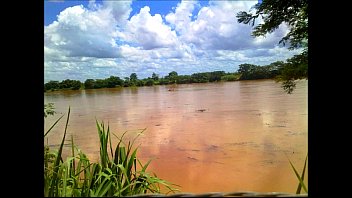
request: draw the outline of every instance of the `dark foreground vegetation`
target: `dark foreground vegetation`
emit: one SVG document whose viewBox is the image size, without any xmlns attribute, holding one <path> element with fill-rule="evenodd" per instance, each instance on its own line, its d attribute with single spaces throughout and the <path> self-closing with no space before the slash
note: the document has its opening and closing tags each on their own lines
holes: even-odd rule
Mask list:
<svg viewBox="0 0 352 198">
<path fill-rule="evenodd" d="M 96 122 L 97 129 L 100 142 L 100 162 L 91 162 L 85 153 L 75 146 L 72 135 L 70 140 L 71 154 L 64 162 L 63 155 L 63 147 L 65 143 L 70 111 L 69 107 L 63 138 L 58 150 L 54 150 L 50 149 L 49 145 L 45 145 L 44 150 L 44 197 L 113 197 L 129 196 L 138 194 L 153 193 L 162 193 L 162 190 L 167 190 L 166 194 L 170 192 L 179 191 L 173 187 L 177 186 L 159 178 L 154 174 L 147 172 L 147 168 L 151 161 L 150 159 L 145 165 L 137 158 L 137 153 L 138 147 L 134 147 L 134 141 L 144 131 L 142 131 L 131 141 L 126 144 L 123 140 L 125 133 L 120 137 L 110 132 L 109 126 L 105 127 L 103 122 Z M 119 141 L 114 150 L 112 146 L 111 135 L 114 135 Z M 59 121 L 64 115 L 56 121 L 44 135 L 44 138 Z M 53 115 L 47 112 L 48 108 L 44 107 L 45 115 Z M 50 106 L 50 111 L 54 110 Z"/>
</svg>

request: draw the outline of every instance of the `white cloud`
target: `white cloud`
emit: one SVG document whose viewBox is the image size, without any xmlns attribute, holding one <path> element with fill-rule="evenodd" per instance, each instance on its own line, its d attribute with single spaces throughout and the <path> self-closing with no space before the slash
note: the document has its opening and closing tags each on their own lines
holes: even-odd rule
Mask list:
<svg viewBox="0 0 352 198">
<path fill-rule="evenodd" d="M 130 13 L 132 10 L 131 6 L 132 2 L 132 0 L 125 0 L 121 1 L 117 0 L 119 1 L 103 1 L 103 2 L 104 7 L 102 8 L 108 11 L 112 14 L 114 18 L 117 22 L 117 24 L 121 26 L 124 25 L 129 17 Z"/>
<path fill-rule="evenodd" d="M 104 10 L 90 11 L 86 9 L 81 5 L 68 8 L 61 12 L 58 17 L 58 20 L 48 26 L 44 27 L 44 46 L 50 49 L 60 50 L 62 54 L 71 57 L 93 57 L 102 58 L 119 57 L 118 49 L 115 40 L 114 36 L 116 22 L 112 18 L 109 13 Z"/>
<path fill-rule="evenodd" d="M 269 34 L 269 33 L 264 36 L 257 37 L 253 38 L 253 41 L 254 47 L 258 47 L 273 48 L 273 46 L 278 45 L 278 42 L 289 32 L 288 25 L 284 23 L 280 25 L 279 26 L 274 32 Z"/>
<path fill-rule="evenodd" d="M 150 7 L 146 6 L 141 8 L 139 13 L 131 17 L 129 21 L 126 26 L 125 32 L 121 34 L 121 37 L 127 41 L 134 43 L 143 47 L 143 49 L 149 50 L 157 48 L 170 47 L 177 43 L 177 39 L 176 32 L 171 30 L 171 28 L 165 24 L 163 22 L 162 18 L 160 14 L 156 14 L 153 16 L 150 15 Z"/>
<path fill-rule="evenodd" d="M 178 3 L 176 8 L 174 12 L 172 12 L 167 15 L 166 15 L 165 19 L 172 27 L 176 29 L 176 31 L 180 32 L 181 34 L 185 34 L 187 30 L 192 17 L 192 13 L 196 5 L 198 5 L 197 2 L 198 1 L 180 1 L 182 2 Z"/>
<path fill-rule="evenodd" d="M 188 43 L 192 43 L 200 49 L 209 50 L 242 50 L 257 47 L 264 48 L 270 48 L 275 47 L 280 39 L 284 34 L 286 26 L 282 26 L 280 30 L 268 35 L 268 38 L 263 39 L 261 38 L 254 38 L 251 36 L 252 28 L 250 25 L 244 24 L 240 24 L 237 22 L 236 13 L 240 11 L 249 11 L 252 6 L 257 2 L 253 1 L 210 1 L 208 6 L 200 8 L 195 20 L 191 20 L 192 13 L 196 2 L 194 1 L 182 1 L 175 10 L 174 12 L 168 14 L 165 18 L 169 23 L 175 26 L 175 29 L 180 35 L 179 39 L 183 42 Z"/>
<path fill-rule="evenodd" d="M 119 48 L 124 60 L 128 60 L 129 61 L 138 63 L 139 62 L 148 63 L 161 60 L 163 61 L 167 61 L 172 59 L 176 59 L 184 61 L 189 60 L 193 60 L 196 58 L 192 50 L 188 45 L 182 44 L 167 48 L 159 48 L 151 50 L 147 50 L 142 48 L 143 47 L 134 47 L 124 44 L 126 45 L 121 45 Z"/>
<path fill-rule="evenodd" d="M 236 13 L 240 11 L 248 11 L 255 1 L 210 1 L 207 6 L 201 7 L 198 1 L 181 1 L 174 10 L 169 12 L 164 18 L 159 14 L 151 15 L 149 6 L 142 7 L 138 13 L 130 17 L 131 9 L 131 1 L 103 1 L 102 5 L 93 0 L 88 3 L 88 8 L 77 6 L 67 8 L 60 13 L 56 21 L 49 25 L 44 27 L 44 53 L 45 81 L 51 80 L 76 79 L 83 81 L 89 78 L 106 78 L 113 75 L 123 78 L 136 71 L 139 78 L 150 77 L 153 71 L 163 77 L 172 71 L 177 71 L 180 75 L 198 72 L 221 70 L 228 72 L 233 72 L 237 70 L 239 64 L 247 63 L 263 65 L 279 60 L 284 60 L 300 52 L 299 50 L 290 51 L 282 47 L 278 47 L 278 41 L 288 32 L 288 27 L 283 24 L 274 32 L 263 37 L 251 37 L 252 27 L 249 25 L 237 23 Z"/>
</svg>

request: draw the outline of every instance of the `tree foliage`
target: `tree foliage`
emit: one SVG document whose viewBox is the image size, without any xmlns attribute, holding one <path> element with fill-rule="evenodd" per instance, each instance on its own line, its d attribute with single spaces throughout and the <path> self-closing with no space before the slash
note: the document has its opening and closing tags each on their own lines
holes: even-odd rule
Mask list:
<svg viewBox="0 0 352 198">
<path fill-rule="evenodd" d="M 137 74 L 136 73 L 132 73 L 130 76 L 130 81 L 135 82 L 138 80 Z"/>
<path fill-rule="evenodd" d="M 61 82 L 59 84 L 60 89 L 69 89 L 76 90 L 80 89 L 81 85 L 81 82 L 78 80 L 73 80 L 68 79 L 64 80 Z"/>
<path fill-rule="evenodd" d="M 160 78 L 158 74 L 154 73 L 149 77 L 142 79 L 138 79 L 137 74 L 133 73 L 128 77 L 121 78 L 116 76 L 111 76 L 104 79 L 86 79 L 82 88 L 87 89 L 111 88 L 120 87 L 147 86 L 178 84 L 201 83 L 224 81 L 249 80 L 262 79 L 286 79 L 290 77 L 293 69 L 296 73 L 293 79 L 301 79 L 300 76 L 304 75 L 306 65 L 303 56 L 299 55 L 293 57 L 286 62 L 280 61 L 274 62 L 268 65 L 261 66 L 252 64 L 240 64 L 237 72 L 229 73 L 225 73 L 224 71 L 202 72 L 194 73 L 190 75 L 180 75 L 175 71 L 170 72 L 167 76 Z M 66 79 L 61 82 L 57 81 L 50 81 L 43 86 L 49 90 L 72 89 L 72 82 L 80 82 L 78 81 Z M 285 84 L 286 87 L 292 84 Z"/>
<path fill-rule="evenodd" d="M 44 84 L 44 91 L 53 90 L 60 89 L 59 82 L 60 81 L 49 81 L 49 82 Z"/>
<path fill-rule="evenodd" d="M 223 76 L 221 76 L 221 81 L 235 81 L 239 80 L 240 76 L 239 74 L 227 74 Z"/>
<path fill-rule="evenodd" d="M 153 79 L 150 78 L 146 80 L 145 83 L 146 86 L 153 86 L 155 82 Z"/>
<path fill-rule="evenodd" d="M 107 87 L 109 88 L 113 88 L 117 86 L 122 86 L 123 84 L 123 80 L 118 77 L 114 76 L 110 76 L 109 78 L 105 79 L 107 82 Z"/>
<path fill-rule="evenodd" d="M 44 84 L 44 91 L 48 91 L 50 90 L 52 91 L 62 89 L 66 89 L 77 90 L 81 88 L 82 83 L 80 81 L 76 80 L 73 80 L 67 79 L 60 82 L 58 81 L 49 81 L 49 82 Z"/>
<path fill-rule="evenodd" d="M 257 25 L 253 30 L 252 35 L 256 37 L 260 36 L 264 36 L 268 33 L 270 33 L 277 29 L 283 22 L 289 25 L 289 32 L 278 42 L 284 44 L 288 42 L 290 43 L 290 49 L 298 48 L 303 47 L 307 47 L 308 37 L 308 0 L 263 0 L 262 3 L 257 4 L 252 8 L 256 9 L 255 14 L 250 13 L 243 11 L 237 13 L 238 22 L 241 23 L 254 25 L 256 20 L 259 16 L 263 19 L 263 23 Z"/>
<path fill-rule="evenodd" d="M 159 79 L 159 75 L 157 75 L 157 74 L 153 72 L 152 74 L 152 78 L 154 81 L 158 81 Z"/>
<path fill-rule="evenodd" d="M 94 79 L 87 79 L 84 83 L 85 90 L 86 89 L 94 89 L 95 81 Z"/>
<path fill-rule="evenodd" d="M 175 71 L 171 71 L 173 72 L 170 72 L 168 76 L 167 76 L 169 80 L 169 83 L 176 83 L 177 81 L 178 73 Z"/>
<path fill-rule="evenodd" d="M 240 74 L 239 80 L 245 80 L 264 79 L 268 79 L 276 77 L 276 76 L 278 72 L 278 68 L 277 68 L 272 65 L 261 66 L 250 64 L 243 64 L 239 65 L 238 73 Z"/>
<path fill-rule="evenodd" d="M 282 80 L 294 80 L 307 78 L 305 77 L 308 76 L 308 55 L 306 51 L 301 54 L 296 55 L 289 59 L 287 59 L 287 63 L 283 65 L 283 66 L 279 68 L 279 74 L 278 78 Z"/>
<path fill-rule="evenodd" d="M 289 28 L 288 33 L 278 42 L 284 44 L 289 43 L 289 50 L 300 48 L 303 48 L 303 52 L 287 60 L 287 63 L 280 66 L 280 70 L 278 70 L 279 75 L 277 79 L 282 82 L 282 86 L 287 93 L 291 93 L 295 87 L 295 80 L 300 79 L 308 79 L 308 5 L 308 0 L 263 0 L 261 4 L 260 2 L 251 8 L 256 10 L 255 14 L 244 11 L 237 13 L 238 22 L 254 26 L 257 18 L 259 17 L 263 18 L 263 22 L 255 26 L 252 32 L 252 36 L 256 37 L 260 36 L 264 36 L 268 33 L 271 33 L 279 27 L 282 23 L 286 23 Z"/>
</svg>

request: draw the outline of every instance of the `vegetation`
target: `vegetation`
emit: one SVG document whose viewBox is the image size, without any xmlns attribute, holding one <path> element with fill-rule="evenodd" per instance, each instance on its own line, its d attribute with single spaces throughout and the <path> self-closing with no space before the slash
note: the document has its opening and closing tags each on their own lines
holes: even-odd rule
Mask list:
<svg viewBox="0 0 352 198">
<path fill-rule="evenodd" d="M 47 197 L 77 197 L 128 196 L 146 193 L 161 193 L 160 185 L 165 187 L 171 191 L 166 193 L 177 191 L 173 188 L 173 184 L 159 178 L 155 174 L 151 174 L 145 171 L 152 160 L 149 160 L 144 166 L 137 157 L 137 153 L 138 147 L 134 149 L 134 142 L 138 136 L 134 138 L 132 142 L 128 141 L 127 147 L 123 141 L 124 132 L 121 138 L 117 137 L 119 141 L 113 153 L 109 125 L 106 130 L 103 122 L 96 121 L 100 143 L 100 163 L 92 163 L 84 153 L 78 148 L 74 144 L 72 136 L 71 137 L 71 149 L 72 155 L 63 162 L 62 155 L 69 119 L 70 111 L 69 107 L 63 138 L 58 151 L 51 151 L 48 145 L 45 145 L 44 154 L 44 196 Z M 61 116 L 50 128 L 44 135 L 44 138 L 58 122 L 64 116 Z M 136 168 L 139 164 L 140 168 Z"/>
<path fill-rule="evenodd" d="M 66 79 L 61 82 L 57 81 L 50 81 L 44 84 L 44 91 L 52 91 L 64 89 L 67 90 L 107 88 L 119 87 L 142 86 L 147 86 L 171 84 L 200 83 L 223 81 L 245 80 L 254 79 L 275 78 L 277 81 L 282 82 L 282 86 L 287 93 L 292 93 L 296 84 L 295 80 L 302 79 L 308 79 L 308 0 L 264 0 L 251 8 L 256 10 L 254 14 L 244 11 L 237 13 L 238 22 L 254 26 L 257 18 L 260 17 L 263 19 L 263 23 L 257 24 L 252 32 L 252 36 L 256 37 L 263 36 L 274 31 L 283 23 L 287 24 L 289 28 L 288 33 L 278 42 L 284 45 L 288 44 L 290 49 L 303 49 L 302 53 L 294 56 L 285 62 L 279 61 L 270 64 L 266 66 L 258 66 L 250 64 L 243 64 L 239 65 L 238 72 L 232 73 L 226 73 L 222 71 L 195 73 L 191 75 L 180 75 L 175 71 L 170 72 L 167 76 L 160 78 L 158 74 L 153 73 L 152 76 L 144 79 L 138 79 L 137 73 L 132 73 L 129 77 L 125 77 L 124 80 L 118 77 L 114 76 L 104 79 L 88 79 L 83 83 L 77 80 Z"/>
<path fill-rule="evenodd" d="M 191 75 L 178 75 L 177 71 L 171 71 L 167 76 L 159 78 L 159 75 L 153 72 L 151 77 L 146 78 L 142 79 L 138 79 L 137 73 L 132 73 L 129 77 L 125 77 L 124 80 L 120 78 L 115 76 L 111 76 L 105 79 L 88 79 L 83 83 L 77 80 L 74 82 L 80 82 L 80 89 L 94 89 L 105 88 L 124 87 L 145 86 L 162 85 L 175 84 L 198 83 L 212 82 L 223 81 L 230 81 L 239 80 L 239 77 L 237 73 L 226 73 L 223 71 L 205 72 L 199 73 L 195 73 Z M 70 87 L 69 85 L 65 86 L 60 85 L 72 81 L 68 79 L 62 82 L 56 81 L 50 81 L 44 84 L 44 91 L 52 91 L 64 89 L 77 89 L 78 86 L 76 84 L 76 88 Z M 222 78 L 222 77 L 227 75 L 227 77 Z"/>
<path fill-rule="evenodd" d="M 195 73 L 191 75 L 180 75 L 175 71 L 170 72 L 166 77 L 160 77 L 154 72 L 151 77 L 143 79 L 138 79 L 137 73 L 132 73 L 129 77 L 125 77 L 123 81 L 120 77 L 112 76 L 105 79 L 87 79 L 81 86 L 82 89 L 94 89 L 105 88 L 126 87 L 145 86 L 162 85 L 179 84 L 202 83 L 228 81 L 246 80 L 267 79 L 274 79 L 281 81 L 288 78 L 301 79 L 302 75 L 307 75 L 307 64 L 304 60 L 304 55 L 297 55 L 292 58 L 287 60 L 287 62 L 279 61 L 274 62 L 268 65 L 261 66 L 252 64 L 240 64 L 237 72 L 231 73 L 226 73 L 222 71 L 205 72 Z M 46 90 L 52 90 L 50 91 L 59 90 L 59 86 L 52 86 L 55 84 L 59 85 L 65 82 L 70 82 L 70 80 L 68 79 L 62 82 L 50 81 L 45 84 Z M 289 81 L 284 83 L 284 88 L 291 93 L 296 84 L 288 84 L 293 82 Z"/>
<path fill-rule="evenodd" d="M 239 65 L 238 73 L 242 75 L 240 75 L 240 80 L 245 80 L 262 79 L 266 79 L 273 78 L 277 76 L 280 68 L 280 65 L 283 65 L 283 63 L 281 64 L 278 62 L 273 63 L 275 64 L 271 64 L 267 66 L 259 66 L 251 64 L 243 64 Z"/>
<path fill-rule="evenodd" d="M 281 73 L 277 80 L 282 82 L 283 88 L 289 93 L 291 93 L 295 87 L 295 80 L 300 79 L 308 79 L 308 5 L 308 0 L 263 0 L 262 2 L 257 4 L 252 8 L 256 10 L 255 14 L 254 14 L 243 11 L 237 13 L 238 22 L 254 26 L 256 20 L 259 16 L 263 19 L 263 23 L 257 25 L 252 32 L 252 36 L 256 37 L 265 35 L 272 32 L 279 27 L 282 23 L 286 23 L 289 27 L 289 32 L 278 42 L 284 44 L 289 43 L 289 49 L 303 48 L 303 52 L 287 60 L 287 64 L 284 64 L 281 69 Z"/>
<path fill-rule="evenodd" d="M 289 161 L 290 164 L 292 168 L 295 173 L 296 176 L 299 181 L 298 188 L 297 186 L 296 194 L 300 194 L 301 192 L 302 186 L 304 190 L 307 194 L 308 192 L 308 190 L 305 184 L 304 183 L 304 179 L 306 167 L 307 163 L 308 155 L 307 153 L 305 160 L 303 168 L 301 175 L 301 177 L 298 173 L 298 172 L 290 160 Z"/>
<path fill-rule="evenodd" d="M 57 112 L 54 111 L 55 107 L 54 109 L 54 103 L 47 103 L 49 104 L 44 104 L 44 115 L 45 119 L 48 115 L 53 115 Z"/>
<path fill-rule="evenodd" d="M 77 90 L 81 88 L 82 84 L 80 81 L 76 80 L 73 80 L 67 79 L 60 82 L 58 81 L 49 81 L 49 82 L 44 84 L 44 92 L 48 90 L 57 90 L 61 89 L 70 90 Z"/>
</svg>

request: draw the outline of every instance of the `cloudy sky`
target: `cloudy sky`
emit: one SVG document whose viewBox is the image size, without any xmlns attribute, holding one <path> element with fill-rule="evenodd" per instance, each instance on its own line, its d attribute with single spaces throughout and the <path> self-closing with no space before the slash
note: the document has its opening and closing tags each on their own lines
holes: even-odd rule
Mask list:
<svg viewBox="0 0 352 198">
<path fill-rule="evenodd" d="M 117 0 L 97 1 L 50 0 L 44 2 L 44 76 L 45 82 L 52 80 L 62 81 L 66 79 L 79 80 L 83 82 L 87 79 L 102 79 L 111 76 L 127 77 L 136 72 L 139 79 L 150 77 L 153 72 L 165 77 L 170 71 L 176 71 L 180 75 L 219 70 L 227 72 L 236 72 L 239 64 L 248 63 L 259 65 L 265 65 L 278 60 L 284 60 L 300 52 L 299 50 L 289 51 L 287 47 L 278 44 L 279 40 L 287 33 L 287 27 L 284 23 L 274 32 L 263 37 L 251 37 L 252 26 L 238 23 L 235 15 L 240 11 L 249 11 L 258 1 L 193 0 L 183 1 L 175 1 Z"/>
</svg>

